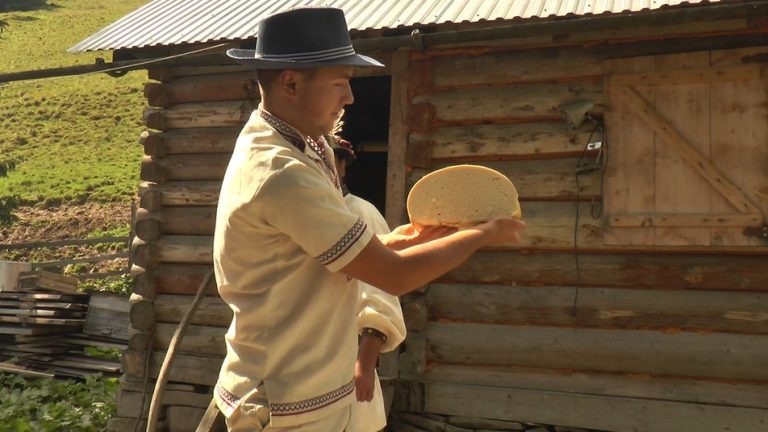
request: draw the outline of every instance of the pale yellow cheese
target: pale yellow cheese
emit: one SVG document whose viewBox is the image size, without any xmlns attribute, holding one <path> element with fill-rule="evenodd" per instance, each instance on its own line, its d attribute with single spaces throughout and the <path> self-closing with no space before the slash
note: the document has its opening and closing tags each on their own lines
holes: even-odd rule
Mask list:
<svg viewBox="0 0 768 432">
<path fill-rule="evenodd" d="M 425 176 L 414 185 L 407 198 L 407 210 L 411 223 L 425 226 L 436 225 L 459 226 L 468 226 L 484 222 L 496 217 L 505 216 L 521 217 L 521 210 L 518 200 L 518 193 L 514 185 L 507 177 L 492 169 L 474 165 L 457 165 L 435 171 Z"/>
</svg>

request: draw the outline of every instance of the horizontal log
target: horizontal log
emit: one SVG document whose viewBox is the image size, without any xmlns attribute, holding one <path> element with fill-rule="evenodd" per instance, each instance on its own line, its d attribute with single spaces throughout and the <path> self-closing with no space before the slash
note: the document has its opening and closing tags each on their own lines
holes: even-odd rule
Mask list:
<svg viewBox="0 0 768 432">
<path fill-rule="evenodd" d="M 137 428 L 140 430 L 146 430 L 147 424 L 146 420 L 137 421 L 135 417 L 122 417 L 116 416 L 109 419 L 106 431 L 109 432 L 118 432 L 131 431 Z"/>
<path fill-rule="evenodd" d="M 538 49 L 508 51 L 504 52 L 499 51 L 458 57 L 440 57 L 432 60 L 432 69 L 434 73 L 434 86 L 438 88 L 443 87 L 456 87 L 478 85 L 498 85 L 530 82 L 565 81 L 601 76 L 603 72 L 603 60 L 569 48 L 544 50 Z"/>
<path fill-rule="evenodd" d="M 178 382 L 211 386 L 215 385 L 223 359 L 223 357 L 209 356 L 199 356 L 177 353 L 174 358 L 173 367 L 168 370 L 168 380 Z M 144 376 L 146 352 L 128 348 L 122 358 L 122 368 L 128 379 L 141 380 Z M 153 379 L 157 378 L 159 370 L 163 362 L 165 355 L 165 351 L 152 351 L 150 355 L 150 372 L 149 377 Z"/>
<path fill-rule="evenodd" d="M 178 406 L 187 407 L 206 408 L 210 402 L 212 397 L 212 393 L 200 393 L 189 390 L 176 390 L 171 387 L 176 384 L 170 383 L 167 386 L 161 397 L 161 405 L 168 406 Z M 125 412 L 133 412 L 138 413 L 142 395 L 141 391 L 123 390 L 118 393 L 119 405 L 128 408 Z M 148 406 L 154 389 L 154 383 L 150 383 L 152 384 L 148 390 L 145 410 Z M 146 418 L 146 410 L 144 415 Z"/>
<path fill-rule="evenodd" d="M 224 338 L 227 329 L 220 327 L 211 327 L 196 325 L 189 325 L 177 349 L 178 353 L 214 355 L 224 357 L 226 354 L 226 348 Z M 172 338 L 179 324 L 158 323 L 155 328 L 153 348 L 156 350 L 166 350 L 170 344 Z"/>
<path fill-rule="evenodd" d="M 176 105 L 168 109 L 156 108 L 146 108 L 144 112 L 144 122 L 147 127 L 159 130 L 164 130 L 186 128 L 217 127 L 224 127 L 243 126 L 246 122 L 257 105 L 249 101 L 226 101 L 222 102 L 202 102 Z"/>
<path fill-rule="evenodd" d="M 646 330 L 600 329 L 430 322 L 424 334 L 427 340 L 430 362 L 487 366 L 512 366 L 622 373 L 630 373 L 760 381 L 768 381 L 768 373 L 763 360 L 768 352 L 768 337 L 761 335 L 727 334 L 723 333 L 663 332 Z"/>
<path fill-rule="evenodd" d="M 768 272 L 764 272 L 765 256 L 757 256 L 662 254 L 630 254 L 617 252 L 609 254 L 579 254 L 580 272 L 580 286 L 605 287 L 697 289 L 707 290 L 766 291 L 768 284 Z M 513 284 L 536 286 L 577 286 L 576 262 L 573 255 L 566 253 L 539 253 L 527 254 L 499 251 L 483 251 L 475 254 L 462 266 L 446 275 L 443 280 L 457 282 L 479 282 Z"/>
<path fill-rule="evenodd" d="M 577 198 L 576 177 L 576 170 L 577 158 L 569 158 L 567 159 L 504 161 L 482 161 L 475 164 L 497 170 L 510 179 L 516 187 L 522 200 L 573 200 Z M 578 199 L 583 200 L 591 200 L 600 194 L 600 177 L 598 171 L 592 173 L 580 175 L 579 182 Z M 453 165 L 449 163 L 435 163 L 430 170 L 418 169 L 413 170 L 408 176 L 408 188 L 412 187 L 421 177 L 434 170 Z"/>
<path fill-rule="evenodd" d="M 213 237 L 209 236 L 163 236 L 158 242 L 158 262 L 177 263 L 208 264 L 212 262 L 213 244 Z"/>
<path fill-rule="evenodd" d="M 215 206 L 218 204 L 219 194 L 221 187 L 221 182 L 211 181 L 174 181 L 159 185 L 149 182 L 142 182 L 139 187 L 139 192 L 143 200 L 145 195 L 152 190 L 152 195 L 157 197 L 158 207 L 165 206 Z"/>
<path fill-rule="evenodd" d="M 433 128 L 454 123 L 464 124 L 474 121 L 500 121 L 505 122 L 531 120 L 542 118 L 560 118 L 559 105 L 575 100 L 588 99 L 596 105 L 592 112 L 601 112 L 603 108 L 603 89 L 601 80 L 592 80 L 557 84 L 525 84 L 505 86 L 477 88 L 417 96 L 411 100 L 414 105 L 426 104 L 434 109 L 434 117 L 431 122 Z"/>
<path fill-rule="evenodd" d="M 191 180 L 200 181 L 222 181 L 231 155 L 224 153 L 219 154 L 197 154 L 173 155 L 160 158 L 148 156 L 144 157 L 141 164 L 141 180 L 157 183 L 162 183 L 166 181 L 187 181 Z"/>
<path fill-rule="evenodd" d="M 205 264 L 212 263 L 213 243 L 213 238 L 210 236 L 162 236 L 157 240 L 150 243 L 145 243 L 141 241 L 134 242 L 132 254 L 133 260 L 137 265 L 145 269 L 152 268 L 160 262 L 167 263 Z"/>
<path fill-rule="evenodd" d="M 425 329 L 428 321 L 428 304 L 423 296 L 418 296 L 420 297 L 407 302 L 403 302 L 402 309 L 404 322 L 408 331 L 421 331 Z"/>
<path fill-rule="evenodd" d="M 190 319 L 191 324 L 215 327 L 228 327 L 231 322 L 233 313 L 229 306 L 219 298 L 215 297 L 204 297 L 197 309 Z M 160 323 L 178 323 L 181 319 L 189 307 L 192 301 L 192 297 L 188 295 L 174 295 L 162 294 L 157 296 L 154 302 L 154 306 L 155 320 Z"/>
<path fill-rule="evenodd" d="M 535 368 L 447 365 L 435 364 L 422 375 L 401 374 L 401 379 L 442 383 L 463 384 L 587 394 L 606 396 L 630 397 L 758 408 L 768 408 L 768 387 L 761 382 L 734 382 L 673 377 L 666 377 L 632 374 L 621 374 Z"/>
<path fill-rule="evenodd" d="M 259 90 L 254 70 L 219 74 L 211 74 L 198 76 L 180 77 L 166 83 L 156 83 L 152 82 L 145 84 L 144 93 L 149 105 L 155 107 L 167 107 L 178 104 L 194 102 L 204 102 L 242 100 L 251 100 L 258 104 L 259 96 Z"/>
<path fill-rule="evenodd" d="M 206 411 L 206 407 L 193 407 L 172 405 L 167 407 L 166 412 L 168 427 L 169 432 L 186 432 L 195 430 L 201 421 Z"/>
<path fill-rule="evenodd" d="M 210 265 L 188 264 L 172 264 L 162 263 L 153 268 L 149 271 L 141 273 L 137 275 L 134 283 L 134 292 L 142 294 L 146 292 L 153 292 L 157 296 L 164 294 L 171 294 L 194 295 L 199 287 L 208 271 L 214 268 Z M 216 290 L 209 289 L 206 294 L 210 296 L 218 296 Z"/>
<path fill-rule="evenodd" d="M 141 207 L 136 210 L 134 222 L 134 232 L 137 238 L 145 242 L 154 241 L 160 237 L 160 212 L 149 210 Z"/>
<path fill-rule="evenodd" d="M 426 398 L 426 411 L 434 413 L 571 426 L 614 431 L 637 431 L 674 432 L 685 430 L 694 430 L 702 432 L 743 431 L 760 431 L 768 421 L 768 410 L 652 400 L 505 388 L 472 385 L 436 384 L 427 385 Z"/>
<path fill-rule="evenodd" d="M 609 77 L 611 87 L 626 86 L 645 86 L 702 84 L 759 80 L 765 78 L 766 72 L 761 64 L 744 64 L 740 65 L 717 66 L 713 67 L 654 71 L 638 73 L 614 74 Z"/>
<path fill-rule="evenodd" d="M 432 320 L 445 321 L 548 325 L 608 328 L 653 328 L 660 329 L 677 328 L 695 330 L 753 333 L 768 333 L 768 293 L 684 290 L 626 289 L 580 287 L 539 287 L 496 285 L 436 284 L 431 284 L 426 296 L 429 316 Z"/>
<path fill-rule="evenodd" d="M 138 330 L 134 328 L 131 328 L 130 333 L 131 333 L 128 342 L 128 348 L 133 350 L 142 351 L 146 351 L 147 349 L 151 349 L 153 338 L 154 340 L 154 329 L 151 328 L 144 331 Z"/>
<path fill-rule="evenodd" d="M 165 67 L 148 69 L 148 79 L 164 82 L 169 82 L 177 78 L 198 76 L 226 74 L 249 71 L 249 67 L 237 64 L 234 65 L 191 66 Z"/>
<path fill-rule="evenodd" d="M 161 233 L 169 235 L 213 235 L 215 226 L 216 212 L 216 207 L 165 207 L 159 214 L 159 228 Z"/>
<path fill-rule="evenodd" d="M 130 309 L 129 314 L 131 327 L 134 329 L 145 332 L 150 331 L 154 325 L 154 317 L 153 302 L 150 298 L 134 292 L 130 298 Z"/>
<path fill-rule="evenodd" d="M 162 133 L 146 131 L 142 133 L 140 141 L 144 147 L 145 155 L 159 157 L 179 154 L 214 153 L 224 153 L 231 154 L 233 150 L 241 128 L 236 127 L 198 128 L 170 130 Z"/>
<path fill-rule="evenodd" d="M 608 222 L 611 227 L 724 227 L 730 227 L 743 228 L 749 226 L 755 226 L 759 225 L 763 222 L 764 218 L 761 213 L 743 214 L 736 213 L 706 214 L 663 214 L 643 213 L 639 214 L 633 213 L 613 213 L 608 216 Z"/>
<path fill-rule="evenodd" d="M 508 159 L 530 159 L 581 156 L 591 132 L 592 125 L 585 125 L 576 130 L 572 130 L 563 123 L 529 123 L 527 124 L 463 126 L 444 127 L 427 134 L 411 133 L 409 137 L 409 144 L 424 142 L 429 143 L 432 159 L 481 160 Z"/>
</svg>

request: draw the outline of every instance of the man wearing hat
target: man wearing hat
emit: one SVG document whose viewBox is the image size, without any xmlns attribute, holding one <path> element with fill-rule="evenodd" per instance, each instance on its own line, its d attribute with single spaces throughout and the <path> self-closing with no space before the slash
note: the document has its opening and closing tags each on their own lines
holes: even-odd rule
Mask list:
<svg viewBox="0 0 768 432">
<path fill-rule="evenodd" d="M 477 248 L 500 242 L 514 242 L 524 224 L 512 218 L 499 218 L 459 232 L 439 228 L 421 229 L 407 225 L 386 236 L 376 236 L 364 221 L 345 207 L 331 149 L 323 136 L 331 131 L 344 107 L 354 101 L 349 84 L 354 66 L 382 67 L 376 60 L 354 53 L 342 10 L 330 8 L 301 8 L 273 15 L 260 22 L 256 50 L 228 50 L 230 56 L 258 71 L 262 105 L 254 111 L 238 138 L 220 192 L 214 240 L 214 268 L 221 298 L 231 306 L 235 316 L 226 335 L 227 352 L 213 396 L 231 431 L 282 431 L 353 432 L 351 404 L 355 401 L 356 310 L 359 279 L 396 296 L 418 288 L 463 263 Z"/>
</svg>

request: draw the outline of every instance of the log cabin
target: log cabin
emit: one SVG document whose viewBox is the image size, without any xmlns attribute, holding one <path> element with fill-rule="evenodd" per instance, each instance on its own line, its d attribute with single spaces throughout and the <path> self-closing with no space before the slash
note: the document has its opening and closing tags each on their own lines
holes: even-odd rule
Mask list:
<svg viewBox="0 0 768 432">
<path fill-rule="evenodd" d="M 149 60 L 142 144 L 144 148 L 132 256 L 136 280 L 131 300 L 131 343 L 123 358 L 124 374 L 112 430 L 128 430 L 147 411 L 149 394 L 175 329 L 212 262 L 212 238 L 219 188 L 237 133 L 259 101 L 255 75 L 221 55 L 229 47 L 253 48 L 257 19 L 295 5 L 339 6 L 345 10 L 356 50 L 382 60 L 387 68 L 357 73 L 352 83 L 357 100 L 347 111 L 344 136 L 355 144 L 359 158 L 349 174 L 353 192 L 376 204 L 393 227 L 406 221 L 405 200 L 410 186 L 426 173 L 449 165 L 471 163 L 493 168 L 509 176 L 519 191 L 528 233 L 518 246 L 483 250 L 458 269 L 401 299 L 409 334 L 399 353 L 382 357 L 379 370 L 391 405 L 390 422 L 394 431 L 481 431 L 524 430 L 532 424 L 611 431 L 768 431 L 768 1 L 665 1 L 436 0 L 220 2 L 154 0 L 72 48 L 74 52 L 112 50 L 114 60 Z M 211 289 L 193 318 L 169 374 L 170 383 L 163 398 L 163 427 L 170 431 L 194 430 L 208 402 L 224 352 L 223 336 L 232 316 L 228 308 Z"/>
</svg>

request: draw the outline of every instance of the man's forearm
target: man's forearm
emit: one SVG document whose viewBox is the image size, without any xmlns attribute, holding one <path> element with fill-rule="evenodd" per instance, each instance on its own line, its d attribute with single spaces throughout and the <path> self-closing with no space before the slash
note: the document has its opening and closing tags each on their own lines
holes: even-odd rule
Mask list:
<svg viewBox="0 0 768 432">
<path fill-rule="evenodd" d="M 377 238 L 373 238 L 357 256 L 342 269 L 347 275 L 367 283 L 393 295 L 402 295 L 412 291 L 434 280 L 463 263 L 478 249 L 489 244 L 512 243 L 519 241 L 519 232 L 526 227 L 524 223 L 512 218 L 497 218 L 480 225 L 422 244 L 399 251 L 393 251 L 381 243 Z"/>
<path fill-rule="evenodd" d="M 430 282 L 462 264 L 478 249 L 486 244 L 488 239 L 488 232 L 476 229 L 469 229 L 423 244 L 411 247 L 397 252 L 401 259 L 400 265 L 401 269 L 396 274 L 402 287 L 398 292 L 390 294 L 402 295 Z"/>
<path fill-rule="evenodd" d="M 363 335 L 360 341 L 358 351 L 358 362 L 361 368 L 367 370 L 371 370 L 376 367 L 377 361 L 384 343 L 381 338 L 371 335 Z"/>
</svg>

